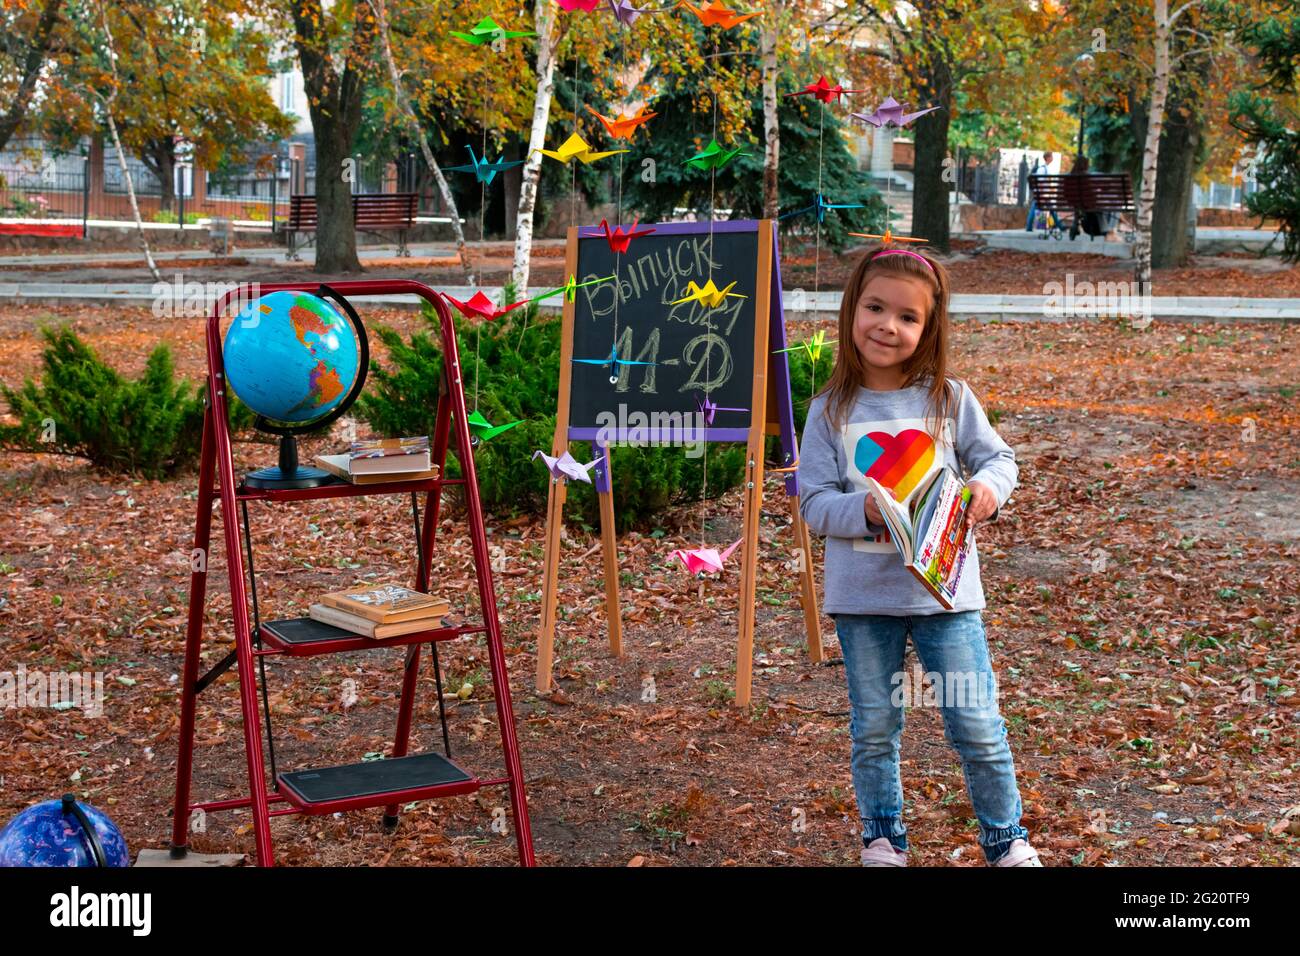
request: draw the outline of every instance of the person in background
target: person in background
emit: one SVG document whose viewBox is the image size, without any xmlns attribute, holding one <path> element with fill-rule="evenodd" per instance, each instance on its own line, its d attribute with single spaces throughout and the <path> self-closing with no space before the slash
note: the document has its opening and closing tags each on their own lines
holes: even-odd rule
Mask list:
<svg viewBox="0 0 1300 956">
<path fill-rule="evenodd" d="M 1031 171 L 1031 175 L 1047 175 L 1050 171 L 1050 167 L 1054 159 L 1054 153 L 1046 152 L 1037 162 Z M 1037 212 L 1037 207 L 1031 190 L 1031 195 L 1025 230 L 1032 233 Z"/>
</svg>

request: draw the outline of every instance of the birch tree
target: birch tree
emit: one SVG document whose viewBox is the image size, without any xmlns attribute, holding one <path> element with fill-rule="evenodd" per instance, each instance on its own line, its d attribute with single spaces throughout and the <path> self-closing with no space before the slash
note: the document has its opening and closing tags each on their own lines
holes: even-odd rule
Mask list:
<svg viewBox="0 0 1300 956">
<path fill-rule="evenodd" d="M 556 52 L 558 45 L 556 5 L 553 0 L 534 0 L 534 28 L 537 35 L 537 58 L 536 62 L 537 84 L 525 164 L 522 168 L 521 187 L 516 219 L 516 235 L 512 273 L 517 296 L 524 297 L 527 291 L 538 184 L 543 156 L 539 151 L 544 145 L 555 86 L 554 74 Z"/>
</svg>

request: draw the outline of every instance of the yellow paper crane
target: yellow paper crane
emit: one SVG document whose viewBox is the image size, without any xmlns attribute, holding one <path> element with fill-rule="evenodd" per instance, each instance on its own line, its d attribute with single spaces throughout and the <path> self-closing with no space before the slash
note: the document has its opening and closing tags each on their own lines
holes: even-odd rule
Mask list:
<svg viewBox="0 0 1300 956">
<path fill-rule="evenodd" d="M 545 155 L 563 163 L 567 163 L 575 158 L 584 164 L 589 164 L 597 160 L 620 153 L 627 152 L 629 150 L 593 151 L 589 144 L 578 134 L 574 132 L 557 150 L 542 149 L 538 150 Z"/>
<path fill-rule="evenodd" d="M 687 294 L 683 297 L 674 301 L 670 304 L 680 304 L 690 301 L 698 301 L 710 308 L 716 308 L 724 303 L 726 297 L 747 298 L 743 295 L 729 291 L 738 283 L 734 280 L 724 288 L 718 290 L 711 277 L 702 288 L 693 281 L 688 281 Z"/>
</svg>

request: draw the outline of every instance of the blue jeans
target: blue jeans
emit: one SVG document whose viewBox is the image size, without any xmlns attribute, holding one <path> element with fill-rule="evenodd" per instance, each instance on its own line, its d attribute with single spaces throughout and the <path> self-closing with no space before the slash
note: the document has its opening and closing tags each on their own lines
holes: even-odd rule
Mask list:
<svg viewBox="0 0 1300 956">
<path fill-rule="evenodd" d="M 833 614 L 844 659 L 851 709 L 852 777 L 862 823 L 864 845 L 884 836 L 898 849 L 907 850 L 906 829 L 901 819 L 903 801 L 899 757 L 904 717 L 903 686 L 915 687 L 912 676 L 904 672 L 904 655 L 908 635 L 930 680 L 937 674 L 933 702 L 941 707 L 946 737 L 960 756 L 968 795 L 980 827 L 979 842 L 990 864 L 1008 851 L 1013 840 L 1028 837 L 1020 822 L 1022 806 L 1004 722 L 997 707 L 996 688 L 980 611 L 909 616 Z"/>
</svg>

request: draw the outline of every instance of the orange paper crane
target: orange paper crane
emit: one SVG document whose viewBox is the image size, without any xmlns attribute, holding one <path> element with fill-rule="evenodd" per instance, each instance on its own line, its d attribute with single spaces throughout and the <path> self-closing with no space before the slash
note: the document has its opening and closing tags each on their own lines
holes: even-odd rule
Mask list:
<svg viewBox="0 0 1300 956">
<path fill-rule="evenodd" d="M 857 237 L 879 239 L 882 241 L 882 246 L 888 247 L 893 243 L 926 243 L 928 240 L 921 238 L 894 236 L 887 226 L 885 234 L 868 234 L 849 232 L 848 235 Z"/>
<path fill-rule="evenodd" d="M 601 114 L 587 104 L 586 109 L 600 120 L 611 136 L 617 139 L 632 139 L 633 135 L 638 127 L 659 114 L 655 112 L 646 112 L 645 106 L 641 106 L 635 114 L 628 115 L 621 112 L 616 118 L 611 119 Z"/>
<path fill-rule="evenodd" d="M 698 8 L 685 0 L 681 0 L 679 6 L 685 6 L 695 14 L 706 27 L 716 25 L 725 30 L 730 29 L 747 20 L 759 16 L 759 12 L 744 14 L 740 14 L 736 11 L 727 7 L 718 0 L 713 0 L 708 5 Z"/>
</svg>

